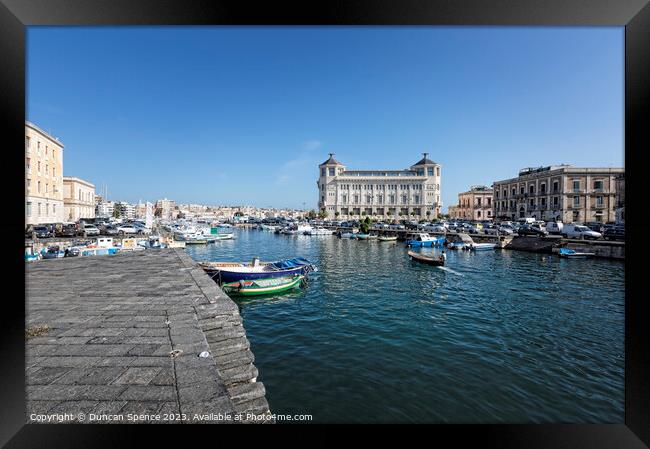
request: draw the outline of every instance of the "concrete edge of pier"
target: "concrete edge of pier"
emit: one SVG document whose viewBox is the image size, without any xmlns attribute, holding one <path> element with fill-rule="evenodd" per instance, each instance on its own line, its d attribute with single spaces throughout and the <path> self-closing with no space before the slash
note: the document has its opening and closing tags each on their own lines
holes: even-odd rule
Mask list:
<svg viewBox="0 0 650 449">
<path fill-rule="evenodd" d="M 219 376 L 224 383 L 236 413 L 259 415 L 264 414 L 270 414 L 269 405 L 265 397 L 265 389 L 262 383 L 257 381 L 258 371 L 254 364 L 254 356 L 250 348 L 238 307 L 197 264 L 182 248 L 173 248 L 175 252 L 209 303 L 195 306 L 196 316 L 200 327 L 210 348 L 210 354 L 215 360 Z"/>
</svg>

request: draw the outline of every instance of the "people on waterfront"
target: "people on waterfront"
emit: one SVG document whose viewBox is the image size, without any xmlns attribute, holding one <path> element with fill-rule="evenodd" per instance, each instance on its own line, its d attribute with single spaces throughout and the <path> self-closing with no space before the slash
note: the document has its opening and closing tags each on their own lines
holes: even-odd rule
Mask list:
<svg viewBox="0 0 650 449">
<path fill-rule="evenodd" d="M 439 258 L 440 258 L 440 261 L 444 263 L 445 262 L 447 257 L 445 251 L 443 250 Z"/>
</svg>

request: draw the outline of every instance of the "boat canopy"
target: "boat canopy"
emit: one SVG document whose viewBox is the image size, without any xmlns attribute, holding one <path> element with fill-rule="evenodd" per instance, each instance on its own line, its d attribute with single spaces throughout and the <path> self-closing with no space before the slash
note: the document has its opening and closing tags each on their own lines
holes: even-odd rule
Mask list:
<svg viewBox="0 0 650 449">
<path fill-rule="evenodd" d="M 270 263 L 269 266 L 271 269 L 282 270 L 301 267 L 307 265 L 313 265 L 310 261 L 301 257 L 296 257 L 298 258 L 285 259 L 278 261 Z"/>
</svg>

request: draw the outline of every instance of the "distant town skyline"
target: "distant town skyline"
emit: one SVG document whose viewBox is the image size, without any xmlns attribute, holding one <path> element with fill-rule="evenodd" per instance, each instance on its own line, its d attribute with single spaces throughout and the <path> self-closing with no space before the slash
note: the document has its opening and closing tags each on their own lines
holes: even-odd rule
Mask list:
<svg viewBox="0 0 650 449">
<path fill-rule="evenodd" d="M 318 166 L 331 152 L 350 169 L 407 169 L 425 153 L 442 166 L 441 187 L 444 213 L 470 185 L 491 185 L 493 181 L 515 177 L 521 168 L 561 164 L 590 167 L 623 167 L 624 29 L 620 27 L 208 27 L 29 27 L 27 38 L 27 119 L 61 140 L 64 147 L 64 174 L 94 182 L 98 194 L 105 183 L 111 199 L 133 203 L 168 198 L 180 203 L 307 209 L 318 209 Z"/>
</svg>

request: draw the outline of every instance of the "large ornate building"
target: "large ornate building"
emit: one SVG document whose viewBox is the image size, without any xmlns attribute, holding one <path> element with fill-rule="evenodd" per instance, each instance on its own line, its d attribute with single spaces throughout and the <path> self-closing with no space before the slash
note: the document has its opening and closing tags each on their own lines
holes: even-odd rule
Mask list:
<svg viewBox="0 0 650 449">
<path fill-rule="evenodd" d="M 429 153 L 424 153 L 424 157 L 406 170 L 348 170 L 347 167 L 333 158 L 332 152 L 329 158 L 319 166 L 319 178 L 317 182 L 319 197 L 318 205 L 320 210 L 326 212 L 328 217 L 353 218 L 361 218 L 367 216 L 377 219 L 385 219 L 413 217 L 420 219 L 434 219 L 438 217 L 442 208 L 441 195 L 441 166 L 427 158 Z"/>
<path fill-rule="evenodd" d="M 616 218 L 616 178 L 624 173 L 624 168 L 577 168 L 570 165 L 560 165 L 535 168 L 527 168 L 520 171 L 518 177 L 494 182 L 493 215 L 499 219 L 513 219 L 531 217 L 548 221 L 557 221 L 582 223 L 589 222 L 614 222 Z"/>
</svg>

